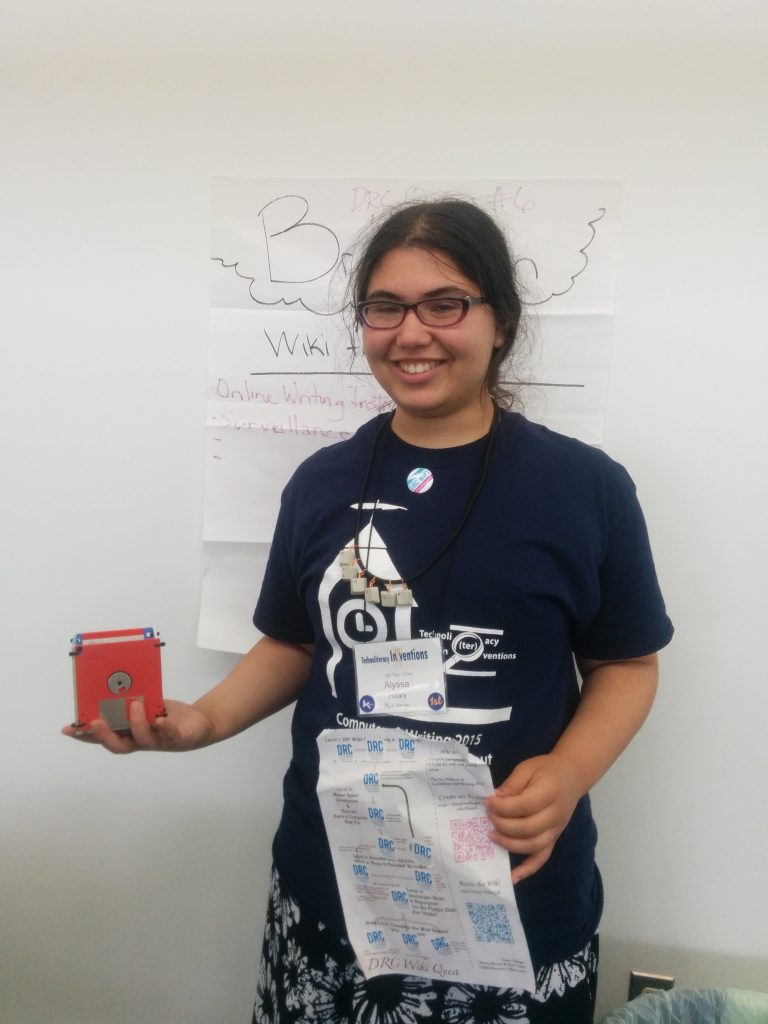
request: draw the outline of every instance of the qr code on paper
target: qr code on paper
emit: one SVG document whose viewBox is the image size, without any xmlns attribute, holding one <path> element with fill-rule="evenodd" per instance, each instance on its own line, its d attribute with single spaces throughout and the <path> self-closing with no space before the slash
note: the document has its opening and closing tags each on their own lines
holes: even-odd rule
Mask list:
<svg viewBox="0 0 768 1024">
<path fill-rule="evenodd" d="M 489 904 L 468 902 L 467 907 L 477 941 L 514 944 L 514 940 L 506 909 L 503 904 Z"/>
<path fill-rule="evenodd" d="M 455 862 L 472 862 L 492 859 L 494 855 L 494 848 L 488 836 L 491 826 L 489 820 L 485 816 L 468 819 L 455 819 L 450 822 L 451 837 L 454 858 Z"/>
</svg>

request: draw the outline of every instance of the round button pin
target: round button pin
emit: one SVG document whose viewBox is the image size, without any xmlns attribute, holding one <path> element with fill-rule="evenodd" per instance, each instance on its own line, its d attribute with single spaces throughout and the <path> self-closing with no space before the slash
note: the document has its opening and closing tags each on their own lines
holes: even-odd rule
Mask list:
<svg viewBox="0 0 768 1024">
<path fill-rule="evenodd" d="M 434 482 L 434 477 L 431 471 L 424 467 L 419 467 L 413 469 L 408 475 L 406 480 L 409 490 L 414 493 L 424 493 L 430 489 Z"/>
</svg>

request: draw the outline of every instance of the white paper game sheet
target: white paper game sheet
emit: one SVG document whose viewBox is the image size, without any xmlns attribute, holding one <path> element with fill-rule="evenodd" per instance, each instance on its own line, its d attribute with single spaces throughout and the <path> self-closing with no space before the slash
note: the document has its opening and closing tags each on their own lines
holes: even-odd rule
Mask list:
<svg viewBox="0 0 768 1024">
<path fill-rule="evenodd" d="M 455 739 L 426 739 L 398 729 L 371 728 L 355 730 L 325 730 L 318 739 L 320 756 L 319 797 L 333 857 L 349 938 L 364 975 L 369 978 L 384 974 L 407 974 L 473 984 L 535 990 L 534 974 L 513 891 L 508 854 L 488 838 L 490 827 L 482 800 L 494 790 L 489 768 Z"/>
</svg>

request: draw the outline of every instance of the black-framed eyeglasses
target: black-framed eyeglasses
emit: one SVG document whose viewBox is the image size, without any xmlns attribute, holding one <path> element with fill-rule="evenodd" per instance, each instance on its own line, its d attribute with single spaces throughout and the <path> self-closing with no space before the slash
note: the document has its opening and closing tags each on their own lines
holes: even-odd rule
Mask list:
<svg viewBox="0 0 768 1024">
<path fill-rule="evenodd" d="M 420 321 L 426 326 L 441 327 L 449 327 L 460 323 L 466 316 L 472 306 L 485 303 L 484 297 L 459 296 L 429 298 L 413 303 L 406 303 L 394 300 L 384 299 L 366 300 L 357 304 L 356 309 L 359 319 L 370 329 L 391 329 L 399 327 L 404 321 L 408 311 L 413 310 Z"/>
</svg>

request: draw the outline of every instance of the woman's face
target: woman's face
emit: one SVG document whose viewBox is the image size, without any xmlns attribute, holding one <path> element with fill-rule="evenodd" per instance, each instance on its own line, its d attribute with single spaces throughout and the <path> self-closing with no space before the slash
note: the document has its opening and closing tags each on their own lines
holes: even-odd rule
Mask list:
<svg viewBox="0 0 768 1024">
<path fill-rule="evenodd" d="M 371 371 L 378 382 L 398 406 L 398 413 L 414 418 L 451 417 L 469 422 L 477 414 L 487 395 L 486 380 L 491 356 L 504 341 L 489 306 L 481 304 L 471 307 L 463 320 L 449 328 L 423 325 L 413 310 L 408 311 L 402 324 L 396 328 L 375 330 L 363 325 L 363 346 Z M 481 297 L 478 286 L 463 275 L 448 257 L 442 253 L 410 247 L 395 249 L 386 254 L 376 266 L 370 278 L 365 299 L 387 298 L 409 303 L 436 296 Z"/>
</svg>

